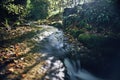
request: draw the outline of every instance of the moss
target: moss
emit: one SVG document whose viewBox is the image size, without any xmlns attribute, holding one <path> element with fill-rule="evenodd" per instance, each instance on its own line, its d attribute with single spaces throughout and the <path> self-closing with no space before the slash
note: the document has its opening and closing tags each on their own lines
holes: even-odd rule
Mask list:
<svg viewBox="0 0 120 80">
<path fill-rule="evenodd" d="M 73 37 L 78 38 L 79 35 L 85 32 L 83 29 L 77 30 L 79 29 L 74 29 L 70 30 L 70 33 Z"/>
<path fill-rule="evenodd" d="M 101 44 L 102 46 L 102 44 L 106 38 L 103 36 L 99 36 L 95 34 L 90 34 L 82 33 L 84 34 L 80 34 L 78 38 L 78 40 L 86 45 L 87 47 L 92 48 L 96 47 L 100 47 Z"/>
</svg>

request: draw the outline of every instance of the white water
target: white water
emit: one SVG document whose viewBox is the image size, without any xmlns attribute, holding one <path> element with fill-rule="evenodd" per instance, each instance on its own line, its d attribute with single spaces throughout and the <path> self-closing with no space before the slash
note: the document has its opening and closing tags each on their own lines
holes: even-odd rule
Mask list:
<svg viewBox="0 0 120 80">
<path fill-rule="evenodd" d="M 44 67 L 47 72 L 47 69 L 51 69 L 49 71 L 49 73 L 46 77 L 45 75 L 45 80 L 47 79 L 52 80 L 64 80 L 65 75 L 64 70 L 64 69 L 66 66 L 67 73 L 69 76 L 69 80 L 101 80 L 97 78 L 90 73 L 81 68 L 80 61 L 79 59 L 73 60 L 67 57 L 66 55 L 66 53 L 68 54 L 70 53 L 67 53 L 67 50 L 70 50 L 70 49 L 70 45 L 69 48 L 69 49 L 66 49 L 67 47 L 65 48 L 64 46 L 65 43 L 64 44 L 64 39 L 63 32 L 51 26 L 42 25 L 38 25 L 43 28 L 43 31 L 39 33 L 38 34 L 36 38 L 33 39 L 39 41 L 39 45 L 42 45 L 42 47 L 40 51 L 42 52 L 40 53 L 44 53 L 43 54 L 52 56 L 54 57 L 49 57 L 46 61 L 48 65 L 44 65 L 47 67 Z M 63 62 L 62 62 L 59 60 L 55 59 L 57 60 L 54 60 L 55 57 L 61 58 L 61 56 L 63 60 L 62 60 Z M 64 63 L 65 67 L 64 68 L 63 64 Z M 56 72 L 60 72 L 58 73 L 54 73 L 56 71 Z M 56 79 L 55 74 L 57 77 Z M 52 77 L 50 76 L 54 76 L 54 77 Z M 64 47 L 64 49 L 62 48 Z M 65 55 L 66 57 L 64 57 Z M 50 72 L 54 72 L 52 73 Z"/>
<path fill-rule="evenodd" d="M 68 59 L 70 58 L 65 58 L 64 62 L 66 67 L 67 67 L 67 72 L 68 70 L 67 74 L 68 73 L 70 77 L 70 80 L 101 80 L 99 79 L 98 78 L 94 76 L 90 73 L 85 70 L 83 70 L 80 66 L 80 61 L 75 61 Z M 72 62 L 72 63 L 71 64 L 71 62 Z M 76 67 L 76 65 L 77 65 L 77 66 Z"/>
</svg>

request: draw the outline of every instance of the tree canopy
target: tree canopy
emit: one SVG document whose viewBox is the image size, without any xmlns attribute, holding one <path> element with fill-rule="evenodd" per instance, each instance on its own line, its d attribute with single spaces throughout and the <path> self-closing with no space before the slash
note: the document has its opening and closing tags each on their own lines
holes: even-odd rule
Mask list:
<svg viewBox="0 0 120 80">
<path fill-rule="evenodd" d="M 30 11 L 30 12 L 28 16 L 29 19 L 37 20 L 40 19 L 45 19 L 48 15 L 48 10 L 49 4 L 48 0 L 31 0 L 30 6 L 31 4 Z"/>
<path fill-rule="evenodd" d="M 9 21 L 13 22 L 22 18 L 25 17 L 27 12 L 26 7 L 26 0 L 1 0 L 0 5 L 0 13 L 1 17 L 0 15 L 0 21 L 1 23 L 0 24 L 3 24 L 3 22 L 8 21 Z"/>
</svg>

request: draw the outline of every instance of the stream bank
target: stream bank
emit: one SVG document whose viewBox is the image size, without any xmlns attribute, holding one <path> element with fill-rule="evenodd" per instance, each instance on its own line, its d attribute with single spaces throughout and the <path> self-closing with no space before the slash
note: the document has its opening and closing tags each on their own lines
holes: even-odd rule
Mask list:
<svg viewBox="0 0 120 80">
<path fill-rule="evenodd" d="M 2 80 L 8 80 L 6 79 L 16 80 L 14 79 L 24 80 L 28 80 L 26 79 L 32 80 L 43 79 L 43 80 L 47 79 L 51 80 L 55 79 L 56 80 L 93 80 L 101 80 L 92 75 L 89 70 L 87 71 L 83 69 L 85 69 L 81 63 L 81 56 L 83 56 L 82 51 L 88 51 L 86 50 L 82 50 L 86 48 L 81 46 L 83 45 L 81 44 L 80 44 L 75 40 L 71 37 L 69 37 L 70 35 L 68 34 L 64 35 L 64 33 L 60 30 L 51 26 L 43 25 L 35 25 L 36 29 L 34 30 L 36 34 L 30 38 L 27 38 L 29 43 L 31 43 L 31 39 L 33 41 L 32 44 L 29 44 L 29 48 L 31 46 L 26 52 L 27 54 L 22 55 L 18 56 L 18 58 L 13 59 L 13 61 L 8 63 L 8 67 L 6 65 L 5 69 L 9 69 L 10 72 L 6 75 L 8 76 L 4 79 L 3 78 L 2 76 L 6 74 L 6 73 L 4 74 L 5 71 L 1 71 L 1 76 L 0 78 L 2 78 Z M 20 65 L 16 66 L 15 64 L 18 64 L 20 61 Z M 67 73 L 67 78 L 66 76 Z M 26 47 L 28 47 L 27 45 Z"/>
</svg>

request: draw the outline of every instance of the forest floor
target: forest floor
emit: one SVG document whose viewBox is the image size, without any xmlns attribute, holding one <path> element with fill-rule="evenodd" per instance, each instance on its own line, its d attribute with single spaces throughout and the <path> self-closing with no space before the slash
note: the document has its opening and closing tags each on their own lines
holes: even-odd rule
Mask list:
<svg viewBox="0 0 120 80">
<path fill-rule="evenodd" d="M 36 33 L 37 30 L 42 30 L 42 28 L 37 29 L 29 26 L 21 26 L 9 31 L 3 30 L 0 31 L 1 32 L 0 45 L 0 80 L 36 80 L 42 78 L 42 76 L 44 76 L 43 72 L 38 72 L 38 67 L 40 70 L 40 68 L 44 63 L 45 65 L 44 59 L 43 61 L 39 59 L 42 57 L 41 54 L 37 54 L 35 51 L 35 54 L 32 50 L 32 49 L 35 45 L 37 43 L 33 40 L 32 39 Z"/>
</svg>

